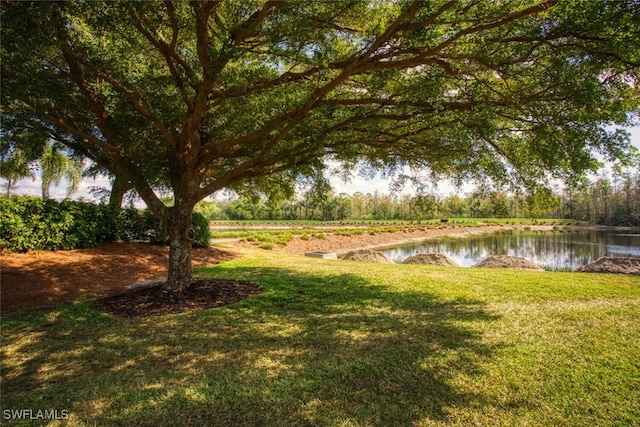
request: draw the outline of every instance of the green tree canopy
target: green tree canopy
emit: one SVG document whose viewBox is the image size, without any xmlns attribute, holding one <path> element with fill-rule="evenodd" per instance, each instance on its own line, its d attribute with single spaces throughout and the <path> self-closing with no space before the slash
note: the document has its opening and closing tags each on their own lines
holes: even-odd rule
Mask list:
<svg viewBox="0 0 640 427">
<path fill-rule="evenodd" d="M 484 176 L 518 185 L 545 179 L 549 173 L 564 178 L 596 167 L 595 153 L 623 161 L 631 149 L 624 131 L 608 131 L 605 125 L 626 125 L 638 110 L 638 84 L 640 7 L 638 1 L 578 0 L 513 0 L 508 2 L 467 0 L 345 0 L 292 2 L 245 0 L 220 1 L 71 2 L 2 2 L 2 114 L 15 124 L 34 129 L 88 157 L 131 184 L 153 212 L 166 224 L 172 237 L 168 287 L 179 291 L 191 281 L 189 218 L 196 202 L 220 189 L 289 187 L 301 176 L 320 177 L 324 159 L 333 158 L 348 168 L 367 167 L 388 170 L 408 166 L 462 179 Z M 171 191 L 175 202 L 166 206 L 157 191 Z"/>
</svg>

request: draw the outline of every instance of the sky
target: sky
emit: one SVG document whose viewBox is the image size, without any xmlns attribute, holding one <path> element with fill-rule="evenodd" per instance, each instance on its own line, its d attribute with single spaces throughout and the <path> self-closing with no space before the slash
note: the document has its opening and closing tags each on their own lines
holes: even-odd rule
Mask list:
<svg viewBox="0 0 640 427">
<path fill-rule="evenodd" d="M 366 178 L 356 175 L 354 175 L 349 182 L 344 182 L 343 179 L 335 176 L 329 176 L 329 180 L 332 187 L 336 193 L 341 193 L 352 194 L 356 192 L 367 193 L 373 193 L 376 191 L 387 194 L 391 193 L 390 184 L 389 180 L 377 176 L 373 179 Z M 82 181 L 78 190 L 72 197 L 72 199 L 78 199 L 97 200 L 90 192 L 92 187 L 101 187 L 106 189 L 110 189 L 110 184 L 108 178 L 100 175 L 97 179 L 87 178 Z M 14 194 L 19 194 L 35 196 L 41 196 L 41 181 L 38 176 L 34 180 L 27 178 L 20 181 L 14 190 Z M 465 185 L 460 189 L 456 188 L 447 181 L 439 182 L 436 189 L 437 193 L 443 196 L 449 195 L 453 193 L 466 193 L 473 189 L 473 185 Z M 50 192 L 51 197 L 59 200 L 64 199 L 66 192 L 66 181 L 63 181 L 60 185 L 51 187 Z M 630 129 L 632 144 L 640 150 L 640 126 Z M 412 194 L 413 190 L 408 186 L 402 192 L 402 194 Z M 4 188 L 5 180 L 0 178 L 0 188 Z"/>
</svg>

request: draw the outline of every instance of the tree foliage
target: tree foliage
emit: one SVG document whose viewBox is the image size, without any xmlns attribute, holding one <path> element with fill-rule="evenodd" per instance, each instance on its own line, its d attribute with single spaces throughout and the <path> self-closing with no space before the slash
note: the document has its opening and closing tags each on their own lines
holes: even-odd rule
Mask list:
<svg viewBox="0 0 640 427">
<path fill-rule="evenodd" d="M 517 0 L 506 2 L 423 0 L 377 1 L 346 0 L 297 2 L 231 0 L 199 2 L 2 2 L 2 111 L 16 126 L 41 133 L 68 146 L 130 183 L 157 217 L 167 225 L 172 241 L 168 286 L 179 290 L 189 283 L 190 216 L 196 202 L 220 189 L 287 190 L 302 176 L 319 178 L 324 159 L 333 158 L 348 168 L 396 169 L 401 167 L 428 168 L 435 176 L 448 175 L 460 180 L 488 176 L 518 185 L 546 179 L 549 173 L 564 178 L 596 167 L 595 153 L 622 161 L 630 151 L 624 131 L 608 131 L 604 124 L 626 124 L 638 108 L 639 6 L 635 1 L 579 0 Z M 171 191 L 175 202 L 167 207 L 158 196 L 158 190 Z"/>
<path fill-rule="evenodd" d="M 0 168 L 0 176 L 7 180 L 6 187 L 7 191 L 6 196 L 11 198 L 12 191 L 15 187 L 17 182 L 24 178 L 28 177 L 35 178 L 34 174 L 32 172 L 25 155 L 24 151 L 19 149 L 15 149 L 10 153 L 1 153 Z"/>
<path fill-rule="evenodd" d="M 83 169 L 82 160 L 74 157 L 67 156 L 59 144 L 46 142 L 44 148 L 39 160 L 39 164 L 41 172 L 41 179 L 42 195 L 43 199 L 48 199 L 51 185 L 59 185 L 63 178 L 67 178 L 67 186 L 66 197 L 68 198 L 77 191 L 79 185 L 83 174 Z"/>
<path fill-rule="evenodd" d="M 618 171 L 610 178 L 604 174 L 589 182 L 584 182 L 579 185 L 567 186 L 562 193 L 558 195 L 560 199 L 560 206 L 552 215 L 566 218 L 582 220 L 600 224 L 626 226 L 640 226 L 640 172 Z"/>
</svg>

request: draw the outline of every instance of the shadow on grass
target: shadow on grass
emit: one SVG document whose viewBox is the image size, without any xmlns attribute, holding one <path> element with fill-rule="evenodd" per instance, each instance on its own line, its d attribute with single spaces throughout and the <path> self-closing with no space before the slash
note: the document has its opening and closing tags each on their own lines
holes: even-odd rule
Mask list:
<svg viewBox="0 0 640 427">
<path fill-rule="evenodd" d="M 5 327 L 2 388 L 3 408 L 69 409 L 75 419 L 100 425 L 327 425 L 410 425 L 420 421 L 441 421 L 449 419 L 452 409 L 481 403 L 485 398 L 476 394 L 467 378 L 481 375 L 481 365 L 489 359 L 495 349 L 482 341 L 482 324 L 497 320 L 477 301 L 443 301 L 426 293 L 402 291 L 370 283 L 359 276 L 343 274 L 318 276 L 277 268 L 247 268 L 211 269 L 212 276 L 254 281 L 264 288 L 263 294 L 226 308 L 189 314 L 142 319 L 118 319 L 93 311 L 85 304 L 66 307 L 48 320 L 43 317 L 12 321 Z"/>
</svg>

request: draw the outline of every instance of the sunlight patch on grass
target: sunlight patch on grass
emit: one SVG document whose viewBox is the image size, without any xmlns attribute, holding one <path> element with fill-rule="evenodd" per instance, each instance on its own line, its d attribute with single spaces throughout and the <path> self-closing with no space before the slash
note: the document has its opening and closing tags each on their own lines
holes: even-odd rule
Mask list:
<svg viewBox="0 0 640 427">
<path fill-rule="evenodd" d="M 185 388 L 184 394 L 185 398 L 194 402 L 203 403 L 203 404 L 207 402 L 207 396 L 206 389 L 202 387 L 192 387 L 194 386 Z"/>
<path fill-rule="evenodd" d="M 121 363 L 116 366 L 112 367 L 111 370 L 113 372 L 118 372 L 129 369 L 133 368 L 136 364 L 135 360 L 129 359 L 125 360 Z"/>
</svg>

